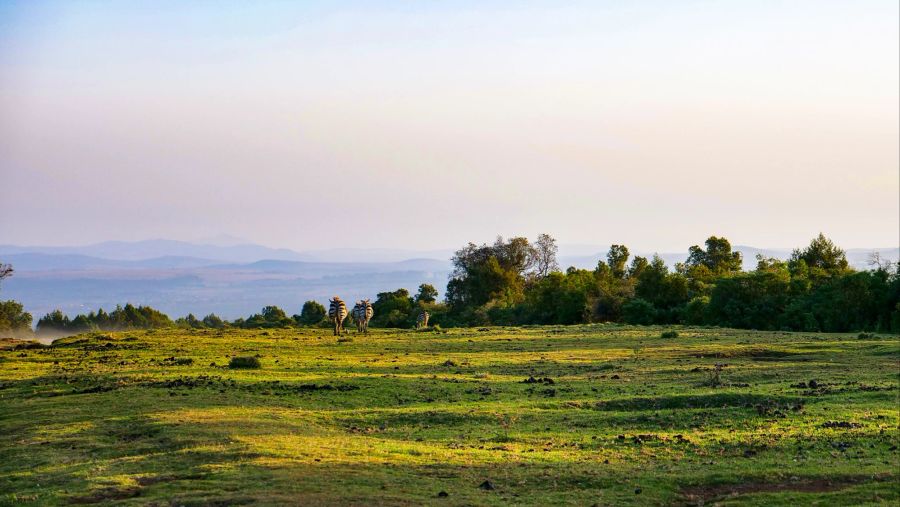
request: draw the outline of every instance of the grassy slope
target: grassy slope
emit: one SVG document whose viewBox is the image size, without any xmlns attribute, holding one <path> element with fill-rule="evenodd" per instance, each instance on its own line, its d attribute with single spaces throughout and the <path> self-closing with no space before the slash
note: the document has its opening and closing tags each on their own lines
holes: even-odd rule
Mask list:
<svg viewBox="0 0 900 507">
<path fill-rule="evenodd" d="M 726 505 L 897 503 L 900 496 L 898 448 L 898 337 L 863 339 L 848 335 L 776 333 L 684 328 L 677 339 L 660 339 L 661 328 L 600 326 L 464 329 L 444 333 L 380 332 L 339 343 L 325 330 L 123 332 L 72 337 L 43 350 L 0 350 L 0 504 L 110 503 L 195 505 L 257 503 L 440 505 L 561 504 L 675 504 L 719 501 Z M 230 355 L 261 355 L 261 370 L 225 369 Z M 713 364 L 726 363 L 720 388 L 704 385 Z M 192 365 L 171 365 L 170 357 L 194 359 Z M 824 428 L 828 421 L 848 423 L 850 427 Z M 815 379 L 816 387 L 791 387 Z M 496 489 L 478 488 L 487 479 Z M 540 382 L 522 383 L 531 375 Z"/>
</svg>

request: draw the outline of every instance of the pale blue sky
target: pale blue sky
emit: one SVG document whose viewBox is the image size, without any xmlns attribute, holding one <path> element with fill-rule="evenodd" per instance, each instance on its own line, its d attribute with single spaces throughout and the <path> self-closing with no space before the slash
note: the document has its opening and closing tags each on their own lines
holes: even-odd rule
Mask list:
<svg viewBox="0 0 900 507">
<path fill-rule="evenodd" d="M 554 2 L 0 2 L 0 243 L 67 244 L 162 237 L 193 240 L 226 233 L 271 245 L 303 249 L 347 246 L 441 248 L 506 236 L 551 233 L 564 243 L 623 243 L 642 250 L 682 250 L 711 234 L 726 235 L 735 243 L 777 247 L 798 246 L 822 230 L 846 247 L 897 245 L 900 213 L 898 1 L 851 1 Z"/>
</svg>

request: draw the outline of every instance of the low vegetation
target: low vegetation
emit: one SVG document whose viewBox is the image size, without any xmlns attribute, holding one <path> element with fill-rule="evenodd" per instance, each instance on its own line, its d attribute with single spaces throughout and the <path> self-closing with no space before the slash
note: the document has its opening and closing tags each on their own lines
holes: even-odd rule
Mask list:
<svg viewBox="0 0 900 507">
<path fill-rule="evenodd" d="M 774 504 L 895 505 L 900 501 L 898 383 L 900 340 L 897 335 L 766 332 L 694 327 L 594 325 L 457 328 L 428 333 L 382 329 L 341 342 L 318 328 L 224 329 L 165 329 L 82 334 L 58 340 L 51 346 L 15 341 L 0 342 L 0 505 L 110 504 L 121 505 L 358 505 L 570 505 L 687 504 L 770 505 Z M 263 368 L 230 368 L 239 357 L 262 361 Z M 662 338 L 662 332 L 677 331 L 678 339 Z"/>
<path fill-rule="evenodd" d="M 246 357 L 235 357 L 231 358 L 228 364 L 229 368 L 236 369 L 246 368 L 253 369 L 257 369 L 261 367 L 261 364 L 258 358 L 250 356 Z"/>
</svg>

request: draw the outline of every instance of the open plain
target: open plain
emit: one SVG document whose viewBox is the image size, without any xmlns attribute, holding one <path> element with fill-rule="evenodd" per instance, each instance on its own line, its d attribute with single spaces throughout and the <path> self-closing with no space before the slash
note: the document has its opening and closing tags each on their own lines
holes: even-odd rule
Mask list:
<svg viewBox="0 0 900 507">
<path fill-rule="evenodd" d="M 710 328 L 587 325 L 561 327 L 473 328 L 419 331 L 374 330 L 367 336 L 350 333 L 338 340 L 326 329 L 220 330 L 159 330 L 88 334 L 64 338 L 47 347 L 8 340 L 0 354 L 0 503 L 12 505 L 97 504 L 144 505 L 421 505 L 661 505 L 890 504 L 900 501 L 898 381 L 900 338 L 886 335 L 765 332 Z M 260 368 L 228 367 L 235 356 L 258 358 Z"/>
</svg>

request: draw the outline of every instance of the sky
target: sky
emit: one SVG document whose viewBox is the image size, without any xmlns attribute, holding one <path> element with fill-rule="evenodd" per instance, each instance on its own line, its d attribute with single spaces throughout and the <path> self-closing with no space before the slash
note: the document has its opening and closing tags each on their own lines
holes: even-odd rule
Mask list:
<svg viewBox="0 0 900 507">
<path fill-rule="evenodd" d="M 828 1 L 494 1 L 384 2 L 351 2 L 8 2 L 0 4 L 0 244 L 78 245 L 107 240 L 178 239 L 193 241 L 226 234 L 267 245 L 301 250 L 342 247 L 434 249 L 546 231 L 566 244 L 626 244 L 634 250 L 679 251 L 715 233 L 739 244 L 766 247 L 800 247 L 821 231 L 844 247 L 891 247 L 900 243 L 900 9 L 896 0 Z"/>
</svg>

